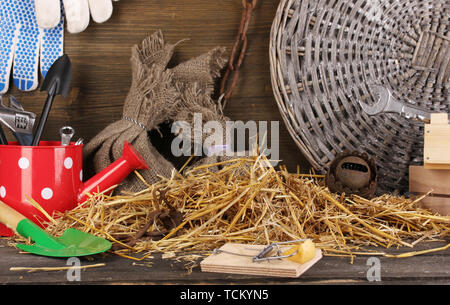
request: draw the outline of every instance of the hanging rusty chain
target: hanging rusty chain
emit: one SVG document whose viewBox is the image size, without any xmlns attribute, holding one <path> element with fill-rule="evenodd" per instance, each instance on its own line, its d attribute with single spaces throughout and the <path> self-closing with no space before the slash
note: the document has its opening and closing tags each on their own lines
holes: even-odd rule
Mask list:
<svg viewBox="0 0 450 305">
<path fill-rule="evenodd" d="M 230 55 L 229 62 L 220 86 L 220 100 L 224 99 L 223 107 L 227 99 L 231 96 L 232 92 L 236 85 L 238 80 L 239 74 L 239 70 L 244 60 L 245 55 L 247 50 L 248 42 L 247 37 L 247 33 L 249 25 L 252 15 L 252 13 L 258 1 L 259 0 L 242 0 L 243 9 L 242 16 L 240 24 L 238 33 Z"/>
</svg>

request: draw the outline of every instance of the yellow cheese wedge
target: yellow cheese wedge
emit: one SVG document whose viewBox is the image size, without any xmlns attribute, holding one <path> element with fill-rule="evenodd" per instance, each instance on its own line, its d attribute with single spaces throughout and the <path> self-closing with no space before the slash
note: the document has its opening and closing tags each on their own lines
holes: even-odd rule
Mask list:
<svg viewBox="0 0 450 305">
<path fill-rule="evenodd" d="M 311 260 L 315 257 L 316 254 L 315 245 L 311 240 L 306 240 L 306 241 L 298 245 L 296 245 L 292 247 L 286 251 L 281 254 L 284 255 L 289 255 L 297 251 L 297 253 L 296 254 L 292 256 L 287 258 L 288 259 L 297 263 L 298 263 L 302 264 Z"/>
</svg>

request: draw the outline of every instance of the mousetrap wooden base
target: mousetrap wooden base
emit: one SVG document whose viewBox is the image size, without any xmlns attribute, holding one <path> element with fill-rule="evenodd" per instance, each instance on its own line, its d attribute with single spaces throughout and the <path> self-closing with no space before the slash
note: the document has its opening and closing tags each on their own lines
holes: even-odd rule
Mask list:
<svg viewBox="0 0 450 305">
<path fill-rule="evenodd" d="M 409 184 L 410 192 L 420 196 L 432 191 L 431 195 L 423 199 L 420 203 L 422 207 L 429 209 L 442 215 L 450 215 L 450 170 L 440 169 L 430 169 L 423 166 L 410 166 L 409 171 Z"/>
<path fill-rule="evenodd" d="M 227 243 L 218 250 L 229 252 L 231 253 L 220 252 L 213 254 L 202 261 L 200 264 L 202 272 L 212 272 L 263 276 L 282 277 L 297 278 L 322 258 L 322 253 L 320 249 L 316 249 L 316 256 L 311 260 L 303 264 L 293 262 L 285 258 L 281 259 L 269 260 L 257 262 L 252 262 L 252 256 L 254 256 L 266 246 L 262 245 L 248 245 L 231 243 Z M 282 251 L 289 250 L 290 246 L 285 247 L 281 247 Z"/>
</svg>

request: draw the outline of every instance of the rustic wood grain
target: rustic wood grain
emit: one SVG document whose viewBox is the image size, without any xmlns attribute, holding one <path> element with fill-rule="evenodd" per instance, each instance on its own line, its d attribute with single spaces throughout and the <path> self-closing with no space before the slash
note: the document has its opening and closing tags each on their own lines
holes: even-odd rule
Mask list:
<svg viewBox="0 0 450 305">
<path fill-rule="evenodd" d="M 131 47 L 158 29 L 162 29 L 167 40 L 174 43 L 186 38 L 190 39 L 180 44 L 170 64 L 175 65 L 207 51 L 217 46 L 224 46 L 231 50 L 240 23 L 242 5 L 240 0 L 217 0 L 213 1 L 199 0 L 155 0 L 150 1 L 132 0 L 115 2 L 113 16 L 106 23 L 100 24 L 91 23 L 87 30 L 79 34 L 65 33 L 65 52 L 70 56 L 73 66 L 72 94 L 66 99 L 60 97 L 55 101 L 42 140 L 59 140 L 58 129 L 64 125 L 71 125 L 77 132 L 75 138 L 82 137 L 88 141 L 109 124 L 121 117 L 123 103 L 131 82 L 131 71 L 129 63 Z M 273 96 L 270 80 L 268 47 L 271 24 L 278 4 L 277 0 L 265 0 L 258 3 L 248 32 L 249 46 L 245 61 L 242 67 L 238 85 L 234 91 L 225 112 L 233 120 L 280 121 L 280 157 L 290 170 L 295 170 L 299 164 L 303 173 L 309 171 L 310 166 L 291 138 L 283 123 Z M 26 109 L 40 114 L 45 100 L 45 94 L 37 90 L 32 92 L 21 92 L 12 86 L 10 93 L 17 97 Z M 154 139 L 155 145 L 167 145 L 168 139 Z M 12 141 L 12 137 L 8 132 L 8 139 Z"/>
<path fill-rule="evenodd" d="M 423 193 L 425 194 L 431 191 L 433 194 L 437 194 L 450 196 L 450 170 L 428 169 L 423 166 L 409 166 L 409 173 L 410 177 L 409 184 L 410 192 L 419 193 Z"/>
<path fill-rule="evenodd" d="M 105 263 L 105 267 L 87 269 L 81 272 L 81 284 L 232 284 L 359 284 L 368 284 L 367 273 L 370 267 L 367 263 L 369 256 L 358 256 L 351 265 L 349 258 L 325 256 L 299 278 L 277 278 L 271 277 L 201 272 L 199 267 L 195 267 L 190 274 L 185 268 L 185 264 L 169 259 L 162 259 L 160 254 L 154 254 L 152 258 L 137 262 L 111 254 L 103 254 L 90 257 L 90 259 L 82 258 L 81 265 L 89 265 L 99 263 Z M 379 257 L 380 261 L 381 284 L 450 284 L 450 269 L 445 267 L 450 265 L 450 249 L 402 259 L 395 258 Z M 5 245 L 5 240 L 0 240 L 0 257 L 9 258 L 0 260 L 0 284 L 70 284 L 67 280 L 67 271 L 42 272 L 10 271 L 10 267 L 66 267 L 66 259 L 42 257 L 24 253 L 20 254 L 17 249 Z M 377 251 L 384 251 L 392 254 L 440 247 L 446 245 L 446 242 L 421 243 L 412 249 L 405 248 L 397 249 L 371 249 Z"/>
<path fill-rule="evenodd" d="M 450 126 L 447 121 L 449 117 L 447 113 L 435 113 L 431 115 L 431 123 L 425 125 L 424 142 L 424 167 L 428 168 L 445 169 L 450 170 Z"/>
</svg>

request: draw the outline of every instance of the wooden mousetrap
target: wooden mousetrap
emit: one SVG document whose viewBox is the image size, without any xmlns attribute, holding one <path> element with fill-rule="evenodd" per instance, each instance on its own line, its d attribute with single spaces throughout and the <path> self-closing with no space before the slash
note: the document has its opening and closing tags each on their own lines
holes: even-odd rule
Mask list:
<svg viewBox="0 0 450 305">
<path fill-rule="evenodd" d="M 303 264 L 296 263 L 286 258 L 275 259 L 273 255 L 267 260 L 258 260 L 253 259 L 268 246 L 260 245 L 250 245 L 231 243 L 227 243 L 210 256 L 203 260 L 200 264 L 202 272 L 212 272 L 238 274 L 263 276 L 282 277 L 296 278 L 300 276 L 322 258 L 322 254 L 321 250 L 316 248 L 316 254 L 313 259 Z M 286 251 L 291 247 L 280 247 L 281 251 Z"/>
</svg>

